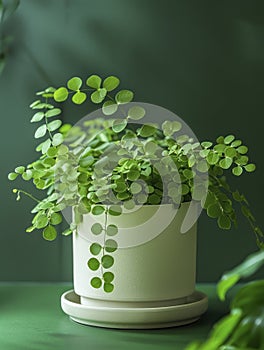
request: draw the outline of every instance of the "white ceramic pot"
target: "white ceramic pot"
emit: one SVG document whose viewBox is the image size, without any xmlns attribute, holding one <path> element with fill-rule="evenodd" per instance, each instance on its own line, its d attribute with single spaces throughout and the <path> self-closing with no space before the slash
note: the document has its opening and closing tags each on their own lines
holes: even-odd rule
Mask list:
<svg viewBox="0 0 264 350">
<path fill-rule="evenodd" d="M 76 294 L 80 296 L 80 302 L 84 305 L 100 305 L 117 306 L 121 303 L 134 307 L 142 305 L 164 306 L 168 301 L 178 299 L 178 304 L 184 303 L 186 299 L 194 293 L 196 272 L 196 224 L 184 234 L 180 233 L 180 228 L 188 208 L 188 203 L 183 203 L 175 216 L 171 216 L 172 210 L 172 205 L 151 206 L 142 206 L 139 210 L 116 217 L 109 216 L 108 224 L 116 224 L 119 228 L 117 240 L 120 247 L 112 255 L 114 259 L 114 265 L 108 270 L 114 273 L 114 290 L 110 293 L 106 293 L 102 288 L 96 289 L 90 285 L 90 280 L 99 274 L 101 270 L 91 271 L 86 264 L 92 256 L 89 250 L 91 239 L 100 243 L 99 237 L 91 235 L 91 227 L 93 223 L 104 220 L 104 215 L 95 216 L 88 214 L 84 216 L 83 222 L 73 236 L 74 276 L 74 289 Z M 142 235 L 143 229 L 146 235 Z"/>
</svg>

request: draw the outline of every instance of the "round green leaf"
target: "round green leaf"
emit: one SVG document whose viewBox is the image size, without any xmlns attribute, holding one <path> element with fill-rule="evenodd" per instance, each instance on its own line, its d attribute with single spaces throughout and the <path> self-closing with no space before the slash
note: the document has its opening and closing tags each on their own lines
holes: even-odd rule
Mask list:
<svg viewBox="0 0 264 350">
<path fill-rule="evenodd" d="M 225 150 L 227 146 L 223 144 L 216 144 L 218 145 L 214 146 L 214 151 L 216 151 L 219 155 L 223 155 L 222 154 Z"/>
<path fill-rule="evenodd" d="M 78 91 L 81 88 L 82 84 L 82 79 L 78 77 L 74 77 L 70 79 L 67 83 L 68 90 L 69 89 L 74 91 Z"/>
<path fill-rule="evenodd" d="M 227 169 L 231 167 L 229 166 L 231 166 L 233 162 L 232 158 L 227 157 L 223 159 L 219 162 L 219 164 L 222 169 Z"/>
<path fill-rule="evenodd" d="M 246 165 L 248 162 L 249 158 L 247 156 L 241 155 L 240 157 L 236 159 L 235 163 L 239 165 Z"/>
<path fill-rule="evenodd" d="M 211 152 L 207 155 L 207 161 L 210 165 L 214 165 L 218 163 L 219 159 L 219 155 L 216 153 L 214 153 L 213 151 Z"/>
<path fill-rule="evenodd" d="M 131 102 L 133 100 L 133 96 L 134 96 L 133 92 L 129 90 L 122 90 L 120 91 L 116 94 L 115 99 L 118 104 L 123 104 Z"/>
<path fill-rule="evenodd" d="M 130 187 L 130 190 L 132 194 L 137 194 L 141 192 L 142 190 L 142 185 L 136 182 L 133 182 Z"/>
<path fill-rule="evenodd" d="M 103 230 L 103 228 L 101 224 L 99 223 L 94 223 L 91 228 L 91 232 L 96 235 L 102 234 L 101 233 Z"/>
<path fill-rule="evenodd" d="M 92 210 L 92 214 L 95 215 L 100 215 L 104 213 L 105 212 L 105 208 L 102 206 L 97 205 L 93 207 Z"/>
<path fill-rule="evenodd" d="M 118 227 L 116 225 L 112 224 L 110 224 L 109 226 L 108 224 L 106 231 L 107 235 L 112 236 L 116 235 L 118 232 Z"/>
<path fill-rule="evenodd" d="M 46 141 L 42 143 L 41 150 L 42 154 L 45 154 L 50 147 L 51 145 L 51 141 L 52 140 L 48 139 Z"/>
<path fill-rule="evenodd" d="M 15 173 L 19 174 L 23 174 L 25 170 L 25 167 L 23 166 L 19 166 L 15 168 Z"/>
<path fill-rule="evenodd" d="M 157 128 L 156 127 L 152 125 L 144 124 L 139 130 L 139 135 L 142 137 L 149 137 L 155 134 L 157 130 Z"/>
<path fill-rule="evenodd" d="M 136 181 L 140 176 L 140 172 L 137 170 L 132 170 L 134 169 L 130 170 L 127 174 L 127 179 L 131 181 Z"/>
<path fill-rule="evenodd" d="M 192 170 L 188 169 L 184 169 L 183 174 L 183 176 L 187 179 L 193 179 L 195 174 Z"/>
<path fill-rule="evenodd" d="M 93 271 L 99 270 L 98 269 L 100 265 L 100 262 L 95 258 L 90 258 L 87 264 L 88 264 L 89 269 Z"/>
<path fill-rule="evenodd" d="M 106 252 L 111 253 L 115 251 L 116 251 L 118 246 L 116 241 L 112 239 L 107 239 L 109 240 L 106 240 L 105 244 L 105 248 Z"/>
<path fill-rule="evenodd" d="M 117 110 L 118 109 L 118 105 L 114 102 L 110 100 L 111 101 L 106 101 L 103 105 L 102 110 L 105 115 L 110 115 L 114 114 Z"/>
<path fill-rule="evenodd" d="M 210 152 L 210 150 L 208 149 L 204 149 L 200 151 L 199 154 L 202 158 L 206 158 Z M 193 156 L 192 154 L 191 158 Z"/>
<path fill-rule="evenodd" d="M 227 216 L 223 214 L 218 218 L 218 226 L 222 229 L 224 229 L 229 230 L 231 227 L 231 222 L 228 216 Z"/>
<path fill-rule="evenodd" d="M 57 146 L 61 145 L 64 139 L 62 134 L 61 133 L 57 133 L 53 135 L 52 141 L 52 145 L 56 147 Z"/>
<path fill-rule="evenodd" d="M 113 266 L 114 262 L 114 258 L 112 256 L 108 255 L 104 255 L 101 260 L 101 261 L 103 268 L 107 269 Z"/>
<path fill-rule="evenodd" d="M 50 110 L 45 113 L 45 116 L 48 118 L 50 118 L 61 114 L 61 109 L 57 108 L 54 108 Z"/>
<path fill-rule="evenodd" d="M 231 145 L 233 147 L 237 147 L 241 145 L 242 143 L 242 141 L 240 140 L 236 140 L 232 142 Z"/>
<path fill-rule="evenodd" d="M 128 113 L 128 117 L 131 119 L 135 120 L 139 120 L 143 118 L 144 117 L 146 112 L 145 113 L 145 109 L 139 106 L 133 106 L 133 107 L 129 109 Z"/>
<path fill-rule="evenodd" d="M 172 125 L 172 128 L 173 132 L 177 132 L 181 130 L 182 126 L 182 125 L 181 123 L 177 121 L 173 121 L 171 125 Z"/>
<path fill-rule="evenodd" d="M 59 155 L 63 155 L 67 154 L 69 150 L 67 146 L 62 144 L 62 146 L 61 144 L 58 148 L 58 153 Z M 54 136 L 57 135 L 56 133 Z"/>
<path fill-rule="evenodd" d="M 43 164 L 48 167 L 50 168 L 51 167 L 54 165 L 55 165 L 56 161 L 54 158 L 46 158 L 43 160 Z"/>
<path fill-rule="evenodd" d="M 172 122 L 170 121 L 165 121 L 164 123 L 163 121 L 162 128 L 163 132 L 165 136 L 170 136 L 174 133 L 172 125 Z"/>
<path fill-rule="evenodd" d="M 155 194 L 151 194 L 148 199 L 148 200 L 151 205 L 156 205 L 160 203 L 161 199 L 161 197 L 154 193 Z"/>
<path fill-rule="evenodd" d="M 86 100 L 87 96 L 84 92 L 78 91 L 72 96 L 72 102 L 76 104 L 76 105 L 80 105 L 81 104 Z"/>
<path fill-rule="evenodd" d="M 224 138 L 224 142 L 226 145 L 229 144 L 235 140 L 235 136 L 233 135 L 229 135 Z"/>
<path fill-rule="evenodd" d="M 240 166 L 236 166 L 238 167 L 234 167 L 232 170 L 232 173 L 236 176 L 240 176 L 243 172 L 243 168 Z"/>
<path fill-rule="evenodd" d="M 118 216 L 122 214 L 122 208 L 120 206 L 116 205 L 111 205 L 113 206 L 110 206 L 108 213 L 113 216 Z"/>
<path fill-rule="evenodd" d="M 64 134 L 64 135 L 68 133 L 66 132 L 69 132 L 72 127 L 72 125 L 70 124 L 63 124 L 60 129 L 60 132 Z"/>
<path fill-rule="evenodd" d="M 68 97 L 68 91 L 65 87 L 61 87 L 57 89 L 54 93 L 54 100 L 57 102 L 61 102 L 65 101 Z"/>
<path fill-rule="evenodd" d="M 18 175 L 19 174 L 13 172 L 8 174 L 8 179 L 12 181 L 16 179 Z"/>
<path fill-rule="evenodd" d="M 52 158 L 53 157 L 55 157 L 57 155 L 58 151 L 56 147 L 50 147 L 47 152 L 47 155 Z"/>
<path fill-rule="evenodd" d="M 255 171 L 256 167 L 256 165 L 254 164 L 249 164 L 245 166 L 245 168 L 247 172 L 251 172 Z"/>
<path fill-rule="evenodd" d="M 97 75 L 93 75 L 89 77 L 86 81 L 87 86 L 91 87 L 95 89 L 99 89 L 100 88 L 102 79 Z"/>
<path fill-rule="evenodd" d="M 118 133 L 122 131 L 126 128 L 127 124 L 127 120 L 125 119 L 117 119 L 113 121 L 113 123 L 112 128 L 115 133 Z"/>
<path fill-rule="evenodd" d="M 43 238 L 46 240 L 51 241 L 55 240 L 57 236 L 57 232 L 56 229 L 52 226 L 50 225 L 48 226 L 44 229 L 42 235 L 43 233 Z"/>
<path fill-rule="evenodd" d="M 37 122 L 41 121 L 44 117 L 45 116 L 44 112 L 37 112 L 37 113 L 33 115 L 32 120 L 31 118 L 30 122 Z"/>
<path fill-rule="evenodd" d="M 86 93 L 79 91 L 75 93 L 72 97 L 72 101 L 76 104 L 80 105 L 81 104 L 85 101 L 87 97 Z"/>
<path fill-rule="evenodd" d="M 237 148 L 237 151 L 241 154 L 246 154 L 248 151 L 248 147 L 244 146 L 241 146 Z"/>
<path fill-rule="evenodd" d="M 100 244 L 96 243 L 94 243 L 90 246 L 90 250 L 91 254 L 96 255 L 97 255 L 101 252 L 102 248 Z"/>
<path fill-rule="evenodd" d="M 35 225 L 37 229 L 39 229 L 43 228 L 47 226 L 49 221 L 47 216 L 45 214 L 41 214 L 37 216 L 37 219 Z"/>
<path fill-rule="evenodd" d="M 237 153 L 235 149 L 232 147 L 227 147 L 225 150 L 225 155 L 228 157 L 233 158 L 235 157 Z"/>
<path fill-rule="evenodd" d="M 135 206 L 135 204 L 134 200 L 130 199 L 132 200 L 125 201 L 123 205 L 124 205 L 124 208 L 128 210 L 132 210 Z"/>
<path fill-rule="evenodd" d="M 151 141 L 149 141 L 145 144 L 144 148 L 146 153 L 153 155 L 156 151 L 158 147 L 158 146 L 155 142 Z"/>
<path fill-rule="evenodd" d="M 114 279 L 114 274 L 111 272 L 106 272 L 103 274 L 103 278 L 106 283 L 111 283 Z"/>
<path fill-rule="evenodd" d="M 219 204 L 218 203 L 214 203 L 214 204 L 209 205 L 207 209 L 207 215 L 212 218 L 217 218 L 222 215 L 222 211 Z"/>
<path fill-rule="evenodd" d="M 60 120 L 55 120 L 49 123 L 48 124 L 48 130 L 52 132 L 53 131 L 54 131 L 59 128 L 62 124 L 62 121 Z"/>
<path fill-rule="evenodd" d="M 202 173 L 206 173 L 208 170 L 208 165 L 207 161 L 203 160 L 202 160 L 198 162 L 197 166 L 197 170 Z"/>
<path fill-rule="evenodd" d="M 139 204 L 143 204 L 147 202 L 148 198 L 149 197 L 145 194 L 143 193 L 139 193 L 141 194 L 136 195 L 136 200 Z"/>
<path fill-rule="evenodd" d="M 117 77 L 113 76 L 110 76 L 106 78 L 103 83 L 103 88 L 105 88 L 108 92 L 112 91 L 118 87 L 120 83 L 120 81 Z"/>
<path fill-rule="evenodd" d="M 61 214 L 57 213 L 53 213 L 51 214 L 50 223 L 53 225 L 57 225 L 61 223 L 62 222 L 62 218 Z"/>
<path fill-rule="evenodd" d="M 43 125 L 41 125 L 35 132 L 34 137 L 36 138 L 40 138 L 42 137 L 46 134 L 47 128 L 45 124 Z"/>
<path fill-rule="evenodd" d="M 111 293 L 114 289 L 114 285 L 111 283 L 104 283 L 104 291 L 107 293 Z"/>
<path fill-rule="evenodd" d="M 187 195 L 190 191 L 190 189 L 188 185 L 184 184 L 183 184 L 181 188 L 181 194 L 183 195 Z"/>
<path fill-rule="evenodd" d="M 123 181 L 118 181 L 114 184 L 116 184 L 116 187 L 114 189 L 116 192 L 121 193 L 125 191 L 126 191 L 127 187 L 126 183 Z"/>
<path fill-rule="evenodd" d="M 104 99 L 107 93 L 107 90 L 103 88 L 101 89 L 99 89 L 95 91 L 91 94 L 91 100 L 92 102 L 97 104 L 101 103 Z"/>
<path fill-rule="evenodd" d="M 201 146 L 206 149 L 210 148 L 213 144 L 214 143 L 210 142 L 205 141 L 201 143 Z"/>
<path fill-rule="evenodd" d="M 91 279 L 90 283 L 92 287 L 97 289 L 101 287 L 102 286 L 102 282 L 100 278 L 99 277 L 95 277 Z"/>
<path fill-rule="evenodd" d="M 200 184 L 198 185 L 196 185 L 193 189 L 192 196 L 193 200 L 201 201 L 202 200 L 205 198 L 207 190 L 204 185 Z"/>
</svg>

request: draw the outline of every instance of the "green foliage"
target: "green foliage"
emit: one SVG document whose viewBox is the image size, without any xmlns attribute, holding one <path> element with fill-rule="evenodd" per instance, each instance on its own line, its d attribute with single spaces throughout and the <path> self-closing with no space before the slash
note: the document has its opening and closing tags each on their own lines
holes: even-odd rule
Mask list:
<svg viewBox="0 0 264 350">
<path fill-rule="evenodd" d="M 32 123 L 37 123 L 34 136 L 38 142 L 35 149 L 39 154 L 36 160 L 25 166 L 19 166 L 7 176 L 12 182 L 20 176 L 23 180 L 32 182 L 35 187 L 46 194 L 41 201 L 25 191 L 15 189 L 16 199 L 20 200 L 22 194 L 29 197 L 37 203 L 32 210 L 33 218 L 27 233 L 39 229 L 46 240 L 54 240 L 57 235 L 56 225 L 60 225 L 62 218 L 61 211 L 68 207 L 72 207 L 74 213 L 72 221 L 62 234 L 68 235 L 77 230 L 85 215 L 92 215 L 94 219 L 91 229 L 94 239 L 89 248 L 90 256 L 86 266 L 99 275 L 89 281 L 94 288 L 101 288 L 108 293 L 114 289 L 114 273 L 108 270 L 114 266 L 114 255 L 118 247 L 116 237 L 119 233 L 118 226 L 108 221 L 112 217 L 122 215 L 123 210 L 132 210 L 137 205 L 158 205 L 162 202 L 176 205 L 193 200 L 201 203 L 210 218 L 214 218 L 221 229 L 229 229 L 236 224 L 236 206 L 238 206 L 251 227 L 259 245 L 263 244 L 263 234 L 249 208 L 247 200 L 240 192 L 232 190 L 228 184 L 226 174 L 239 176 L 247 172 L 253 172 L 256 167 L 249 161 L 248 148 L 233 135 L 217 137 L 216 143 L 209 141 L 197 142 L 182 132 L 182 124 L 176 120 L 165 120 L 162 125 L 150 123 L 137 124 L 148 112 L 136 103 L 126 106 L 134 97 L 133 91 L 125 89 L 118 90 L 120 83 L 118 77 L 110 76 L 103 79 L 97 75 L 91 75 L 85 80 L 79 77 L 73 77 L 67 81 L 66 85 L 58 88 L 49 87 L 37 93 L 37 99 L 29 106 L 33 110 Z M 60 105 L 67 100 L 78 106 L 90 101 L 102 108 L 102 118 L 84 122 L 81 128 L 62 123 Z M 205 184 L 203 178 L 208 171 L 208 180 Z"/>
<path fill-rule="evenodd" d="M 226 349 L 239 350 L 263 349 L 264 345 L 264 340 L 263 336 L 264 332 L 264 280 L 258 280 L 247 284 L 238 291 L 231 303 L 231 307 L 230 314 L 226 316 L 215 324 L 207 340 L 203 343 L 199 342 L 195 342 L 187 346 L 186 350 L 222 350 Z M 228 290 L 237 283 L 240 279 L 252 276 L 258 269 L 264 265 L 264 250 L 255 253 L 249 256 L 239 265 L 232 270 L 224 274 L 217 287 L 219 298 L 223 301 Z"/>
<path fill-rule="evenodd" d="M 245 260 L 245 261 L 235 268 L 222 276 L 221 280 L 218 284 L 218 294 L 221 300 L 224 300 L 227 291 L 242 278 L 246 278 L 252 275 L 263 265 L 264 265 L 264 251 L 262 250 L 248 256 Z"/>
<path fill-rule="evenodd" d="M 133 100 L 133 96 L 134 96 L 133 92 L 128 90 L 121 90 L 115 95 L 115 99 L 117 104 L 125 104 L 131 102 Z"/>
</svg>

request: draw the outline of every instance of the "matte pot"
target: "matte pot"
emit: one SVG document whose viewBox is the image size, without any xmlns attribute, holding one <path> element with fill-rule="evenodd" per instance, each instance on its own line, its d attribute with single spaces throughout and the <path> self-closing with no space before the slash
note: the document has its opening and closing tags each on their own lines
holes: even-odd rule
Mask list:
<svg viewBox="0 0 264 350">
<path fill-rule="evenodd" d="M 118 234 L 113 237 L 118 243 L 118 249 L 110 254 L 114 259 L 114 265 L 108 269 L 103 269 L 99 267 L 97 271 L 91 271 L 87 264 L 90 258 L 94 257 L 90 251 L 90 247 L 93 242 L 104 243 L 106 238 L 106 234 L 94 235 L 91 231 L 92 225 L 98 221 L 103 227 L 105 223 L 105 215 L 85 214 L 83 220 L 73 235 L 74 281 L 74 292 L 80 296 L 80 304 L 85 305 L 100 305 L 105 304 L 111 306 L 125 305 L 132 307 L 136 307 L 144 305 L 165 305 L 170 300 L 178 300 L 179 304 L 184 303 L 187 298 L 194 293 L 196 273 L 196 223 L 185 233 L 179 232 L 189 205 L 188 203 L 183 203 L 177 211 L 169 204 L 136 207 L 133 212 L 125 212 L 119 216 L 108 216 L 107 225 L 115 224 L 118 228 Z M 99 276 L 108 271 L 112 272 L 114 276 L 113 284 L 114 288 L 111 293 L 104 292 L 103 285 L 99 288 L 92 287 L 90 282 L 93 277 Z M 100 261 L 102 252 L 95 257 Z"/>
</svg>

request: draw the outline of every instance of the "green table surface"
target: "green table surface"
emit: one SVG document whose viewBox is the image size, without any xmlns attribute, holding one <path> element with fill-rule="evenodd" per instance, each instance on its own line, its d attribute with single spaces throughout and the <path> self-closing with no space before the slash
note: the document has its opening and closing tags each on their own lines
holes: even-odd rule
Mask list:
<svg viewBox="0 0 264 350">
<path fill-rule="evenodd" d="M 100 328 L 81 325 L 72 321 L 63 312 L 60 307 L 60 295 L 67 290 L 72 289 L 72 285 L 62 284 L 0 283 L 0 350 L 47 350 L 51 349 L 76 350 L 90 349 L 125 350 L 159 350 L 173 349 L 182 350 L 192 339 L 204 339 L 214 322 L 227 312 L 227 303 L 223 304 L 217 298 L 214 284 L 199 284 L 196 289 L 205 292 L 209 297 L 209 308 L 206 314 L 197 322 L 190 325 L 165 329 L 151 330 L 119 330 Z"/>
</svg>

